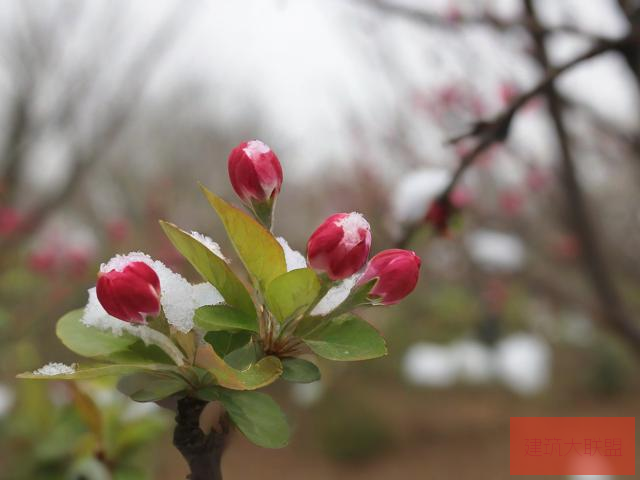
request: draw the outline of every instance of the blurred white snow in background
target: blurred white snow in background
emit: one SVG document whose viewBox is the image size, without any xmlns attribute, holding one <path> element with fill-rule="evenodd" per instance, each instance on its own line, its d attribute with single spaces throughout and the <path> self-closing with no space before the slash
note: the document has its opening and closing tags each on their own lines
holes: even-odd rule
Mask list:
<svg viewBox="0 0 640 480">
<path fill-rule="evenodd" d="M 393 219 L 399 223 L 408 225 L 420 222 L 425 218 L 428 208 L 433 200 L 444 190 L 451 178 L 451 173 L 447 170 L 443 168 L 426 168 L 409 173 L 402 178 L 394 189 L 391 204 Z"/>
<path fill-rule="evenodd" d="M 523 396 L 533 395 L 545 390 L 549 386 L 552 358 L 551 350 L 547 342 L 533 334 L 519 333 L 505 337 L 493 348 L 473 340 L 461 340 L 448 345 L 443 345 L 424 342 L 416 343 L 406 351 L 403 361 L 403 373 L 408 382 L 420 386 L 439 388 L 451 387 L 457 383 L 485 384 L 496 380 L 512 391 Z"/>
<path fill-rule="evenodd" d="M 11 410 L 14 404 L 15 398 L 15 393 L 12 387 L 8 385 L 0 383 L 0 419 L 6 416 Z"/>
<path fill-rule="evenodd" d="M 524 264 L 526 252 L 522 241 L 514 235 L 485 229 L 479 229 L 470 233 L 467 237 L 465 242 L 471 258 L 481 266 L 490 271 L 496 271 L 511 272 L 520 269 Z"/>
</svg>

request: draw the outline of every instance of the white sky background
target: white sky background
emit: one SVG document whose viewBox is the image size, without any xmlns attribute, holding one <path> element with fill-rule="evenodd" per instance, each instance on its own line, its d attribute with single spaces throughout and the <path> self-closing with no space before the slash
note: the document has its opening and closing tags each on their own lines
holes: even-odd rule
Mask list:
<svg viewBox="0 0 640 480">
<path fill-rule="evenodd" d="M 237 0 L 231 1 L 181 2 L 197 12 L 146 94 L 157 100 L 195 78 L 208 87 L 208 96 L 198 102 L 217 124 L 233 138 L 237 127 L 250 115 L 257 115 L 265 129 L 258 134 L 279 153 L 290 178 L 309 178 L 326 168 L 326 162 L 345 163 L 356 157 L 370 158 L 387 171 L 390 179 L 405 169 L 386 140 L 408 107 L 415 91 L 429 92 L 456 81 L 477 90 L 493 111 L 499 108 L 497 90 L 503 80 L 513 81 L 525 87 L 536 82 L 536 69 L 521 60 L 522 35 L 496 33 L 481 26 L 450 33 L 389 15 L 381 16 L 352 0 Z M 609 54 L 582 66 L 562 78 L 561 87 L 626 129 L 638 127 L 638 99 L 633 81 L 619 58 Z M 614 7 L 615 0 L 540 0 L 546 23 L 571 23 L 591 32 L 614 37 L 624 33 L 626 26 Z M 401 132 L 428 163 L 451 165 L 456 156 L 444 144 L 446 138 L 457 132 L 443 132 L 423 119 L 408 119 Z M 126 30 L 133 45 L 155 28 L 174 2 L 167 0 L 139 0 L 135 2 L 110 1 L 110 6 L 127 12 Z M 519 116 L 514 125 L 513 143 L 538 154 L 540 161 L 548 161 L 554 149 L 544 122 L 536 113 Z M 458 5 L 463 14 L 478 13 L 485 5 L 504 16 L 518 14 L 519 0 L 455 1 L 441 0 L 403 1 L 437 13 L 446 12 L 450 4 Z M 50 155 L 58 149 L 54 143 L 36 150 L 32 173 L 50 183 L 55 172 L 63 169 L 64 155 Z M 72 64 L 73 55 L 91 54 L 99 58 L 102 53 L 89 50 L 100 30 L 92 27 L 99 19 L 89 17 L 66 54 Z M 565 60 L 586 47 L 585 42 L 565 36 L 554 39 L 552 54 L 556 61 Z M 126 88 L 114 74 L 110 87 Z M 361 138 L 354 138 L 354 123 L 361 130 Z M 94 2 L 97 13 L 106 3 Z M 363 147 L 382 154 L 371 156 Z M 11 15 L 6 15 L 3 22 L 11 22 Z"/>
</svg>

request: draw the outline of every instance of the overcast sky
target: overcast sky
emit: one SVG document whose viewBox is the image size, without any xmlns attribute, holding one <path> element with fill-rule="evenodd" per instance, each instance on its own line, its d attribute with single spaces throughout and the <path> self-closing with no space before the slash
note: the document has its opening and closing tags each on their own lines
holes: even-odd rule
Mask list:
<svg viewBox="0 0 640 480">
<path fill-rule="evenodd" d="M 180 2 L 194 12 L 186 24 L 181 38 L 147 93 L 156 100 L 194 77 L 208 87 L 199 103 L 233 139 L 234 131 L 250 114 L 262 119 L 262 139 L 280 153 L 292 176 L 317 173 L 319 162 L 344 162 L 363 155 L 363 144 L 375 149 L 386 148 L 383 141 L 396 125 L 398 112 L 407 109 L 416 91 L 428 93 L 456 81 L 476 90 L 489 106 L 489 112 L 499 109 L 498 87 L 501 82 L 510 81 L 525 87 L 534 83 L 538 72 L 522 58 L 523 36 L 497 34 L 483 27 L 450 32 L 396 17 L 383 16 L 354 0 L 237 0 Z M 633 84 L 620 59 L 610 54 L 583 65 L 562 79 L 561 87 L 628 129 L 638 125 L 638 98 Z M 91 36 L 101 34 L 92 26 L 101 20 L 96 13 L 105 7 L 121 9 L 132 46 L 160 24 L 176 2 L 164 0 L 93 2 L 93 15 L 88 15 L 69 56 L 92 44 Z M 540 2 L 546 23 L 574 23 L 586 30 L 614 37 L 624 33 L 626 26 L 614 7 L 615 0 L 546 0 Z M 442 145 L 451 132 L 443 132 L 426 122 L 410 122 L 403 126 L 403 133 L 431 163 L 451 164 L 455 153 Z M 551 152 L 544 125 L 534 112 L 515 123 L 514 141 L 547 158 Z M 459 5 L 463 14 L 476 12 L 485 2 L 471 1 L 428 0 L 409 2 L 401 2 L 445 14 L 451 4 Z M 587 46 L 584 41 L 564 36 L 553 40 L 553 59 L 565 60 Z M 517 14 L 520 2 L 516 0 L 486 1 L 492 10 L 506 17 Z M 354 140 L 354 124 L 362 136 L 359 141 Z M 389 165 L 398 166 L 394 158 L 388 158 Z M 390 168 L 390 176 L 402 172 Z M 50 1 L 54 8 L 63 2 Z M 12 22 L 8 14 L 3 22 Z"/>
</svg>

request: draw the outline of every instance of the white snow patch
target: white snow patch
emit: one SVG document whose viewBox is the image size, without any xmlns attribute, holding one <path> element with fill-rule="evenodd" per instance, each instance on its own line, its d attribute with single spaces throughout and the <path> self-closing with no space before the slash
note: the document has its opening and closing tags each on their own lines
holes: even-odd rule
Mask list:
<svg viewBox="0 0 640 480">
<path fill-rule="evenodd" d="M 116 335 L 121 335 L 122 332 L 127 323 L 121 320 L 111 316 L 106 312 L 98 300 L 95 287 L 88 290 L 88 302 L 85 308 L 81 322 L 86 325 L 97 328 L 104 331 L 110 331 Z"/>
<path fill-rule="evenodd" d="M 403 362 L 403 371 L 404 375 L 409 382 L 416 385 L 441 388 L 448 387 L 455 383 L 458 372 L 457 365 L 453 355 L 448 347 L 435 344 L 421 342 L 414 345 L 409 348 L 406 353 Z"/>
<path fill-rule="evenodd" d="M 292 249 L 289 245 L 287 241 L 282 237 L 277 237 L 277 241 L 281 246 L 284 252 L 287 269 L 287 271 L 290 271 L 298 269 L 306 268 L 307 264 L 304 256 L 298 251 Z"/>
<path fill-rule="evenodd" d="M 470 340 L 462 340 L 451 345 L 450 349 L 458 366 L 458 377 L 464 382 L 472 384 L 480 384 L 489 382 L 494 374 L 494 359 L 491 350 L 486 346 L 478 341 Z"/>
<path fill-rule="evenodd" d="M 427 168 L 412 172 L 403 177 L 394 189 L 391 200 L 391 204 L 392 216 L 395 221 L 402 224 L 412 224 L 420 222 L 425 218 L 429 207 L 433 200 L 444 191 L 451 177 L 450 172 L 443 168 Z"/>
<path fill-rule="evenodd" d="M 58 363 L 52 362 L 32 372 L 35 375 L 51 376 L 62 375 L 67 375 L 72 374 L 76 372 L 76 368 L 62 363 Z"/>
<path fill-rule="evenodd" d="M 496 352 L 497 371 L 500 378 L 511 390 L 522 395 L 533 395 L 543 390 L 548 384 L 550 380 L 551 354 L 550 348 L 546 342 L 534 335 L 521 333 L 512 335 L 499 342 Z"/>
<path fill-rule="evenodd" d="M 329 313 L 347 299 L 353 288 L 362 274 L 357 273 L 345 279 L 337 285 L 331 288 L 327 293 L 314 308 L 311 312 L 311 315 L 325 315 Z"/>
<path fill-rule="evenodd" d="M 349 246 L 357 245 L 362 239 L 360 232 L 361 228 L 370 231 L 370 225 L 361 213 L 356 212 L 352 212 L 335 222 L 337 226 L 342 227 L 344 234 L 341 242 Z"/>
<path fill-rule="evenodd" d="M 9 386 L 4 384 L 0 384 L 0 419 L 6 416 L 11 410 L 14 404 L 15 400 L 15 393 L 13 389 Z"/>
<path fill-rule="evenodd" d="M 244 153 L 253 160 L 256 160 L 260 155 L 265 154 L 270 152 L 272 150 L 266 144 L 259 140 L 250 140 L 247 144 L 243 149 Z"/>
<path fill-rule="evenodd" d="M 522 395 L 531 395 L 542 391 L 549 383 L 551 367 L 551 349 L 544 340 L 532 334 L 518 333 L 505 338 L 493 349 L 473 340 L 462 340 L 447 346 L 432 343 L 420 342 L 410 347 L 405 354 L 403 362 L 403 374 L 410 383 L 420 386 L 439 388 L 450 387 L 458 381 L 470 384 L 481 384 L 490 382 L 494 379 L 498 380 L 515 393 Z"/>
<path fill-rule="evenodd" d="M 325 387 L 321 380 L 316 382 L 301 384 L 303 383 L 298 383 L 292 384 L 290 393 L 293 401 L 298 405 L 304 407 L 308 407 L 317 403 L 322 397 L 325 391 Z"/>
<path fill-rule="evenodd" d="M 224 302 L 222 295 L 209 283 L 204 282 L 192 286 L 192 293 L 193 305 L 195 309 L 207 305 L 217 305 Z"/>
<path fill-rule="evenodd" d="M 521 240 L 515 236 L 491 230 L 477 230 L 468 236 L 465 243 L 470 254 L 474 261 L 480 264 L 489 270 L 504 271 L 515 271 L 521 268 L 525 259 L 525 248 Z"/>
<path fill-rule="evenodd" d="M 178 330 L 185 333 L 193 329 L 193 316 L 196 309 L 204 305 L 215 305 L 223 303 L 223 297 L 213 286 L 207 283 L 192 285 L 180 275 L 172 271 L 161 262 L 155 260 L 141 252 L 133 252 L 126 255 L 118 255 L 100 267 L 100 272 L 107 272 L 114 269 L 120 271 L 129 263 L 139 261 L 146 263 L 156 272 L 160 280 L 161 288 L 161 303 L 168 322 Z M 89 301 L 86 307 L 82 321 L 85 325 L 93 326 L 102 330 L 110 330 L 115 334 L 120 334 L 128 324 L 109 315 L 101 306 L 95 293 L 95 287 L 89 290 Z"/>
<path fill-rule="evenodd" d="M 155 414 L 157 415 L 161 407 L 153 402 L 142 402 L 128 401 L 127 406 L 124 411 L 122 415 L 123 420 L 127 421 L 131 421 L 146 417 Z"/>
<path fill-rule="evenodd" d="M 214 241 L 209 237 L 203 234 L 196 231 L 191 231 L 189 234 L 190 236 L 205 246 L 213 253 L 227 263 L 231 263 L 229 259 L 225 257 L 218 243 Z"/>
</svg>

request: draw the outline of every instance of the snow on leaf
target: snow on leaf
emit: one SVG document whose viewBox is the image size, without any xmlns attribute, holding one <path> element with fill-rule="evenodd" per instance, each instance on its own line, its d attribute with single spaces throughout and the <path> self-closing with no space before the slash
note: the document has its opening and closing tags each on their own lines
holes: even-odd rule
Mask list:
<svg viewBox="0 0 640 480">
<path fill-rule="evenodd" d="M 311 313 L 311 315 L 325 315 L 329 313 L 347 299 L 361 274 L 357 273 L 349 277 L 330 289 L 327 293 L 314 308 Z"/>
<path fill-rule="evenodd" d="M 475 231 L 468 236 L 465 243 L 473 260 L 489 270 L 506 271 L 515 271 L 522 267 L 525 259 L 525 248 L 521 240 L 516 236 L 496 231 L 482 229 Z"/>
<path fill-rule="evenodd" d="M 227 263 L 230 263 L 230 260 L 224 256 L 220 247 L 219 244 L 214 241 L 209 237 L 205 235 L 195 231 L 190 231 L 189 235 L 199 242 L 207 247 L 210 251 L 223 260 Z"/>
<path fill-rule="evenodd" d="M 67 375 L 75 373 L 76 369 L 75 366 L 70 366 L 62 363 L 52 362 L 32 372 L 35 375 L 51 376 L 62 375 Z"/>
<path fill-rule="evenodd" d="M 286 240 L 282 237 L 277 237 L 276 239 L 283 249 L 285 257 L 286 266 L 288 271 L 305 268 L 307 267 L 306 261 L 303 255 L 299 252 L 291 248 Z"/>
</svg>

